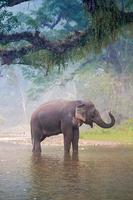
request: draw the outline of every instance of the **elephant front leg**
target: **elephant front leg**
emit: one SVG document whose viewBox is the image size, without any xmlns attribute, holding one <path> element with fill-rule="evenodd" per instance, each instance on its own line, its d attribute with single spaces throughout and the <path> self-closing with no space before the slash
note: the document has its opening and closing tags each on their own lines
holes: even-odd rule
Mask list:
<svg viewBox="0 0 133 200">
<path fill-rule="evenodd" d="M 64 134 L 64 151 L 65 155 L 69 154 L 70 153 L 71 143 L 72 139 L 72 135 L 70 134 Z"/>
<path fill-rule="evenodd" d="M 72 145 L 73 150 L 73 154 L 78 154 L 78 149 L 79 135 L 79 128 L 74 128 L 73 132 Z"/>
<path fill-rule="evenodd" d="M 67 129 L 69 128 L 65 129 L 63 132 L 64 138 L 64 154 L 67 155 L 70 153 L 71 144 L 73 135 L 73 132 L 71 128 Z"/>
</svg>

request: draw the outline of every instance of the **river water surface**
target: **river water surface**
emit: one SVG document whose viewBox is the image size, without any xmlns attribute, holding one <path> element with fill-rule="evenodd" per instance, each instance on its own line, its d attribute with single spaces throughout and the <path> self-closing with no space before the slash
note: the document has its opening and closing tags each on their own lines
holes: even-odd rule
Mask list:
<svg viewBox="0 0 133 200">
<path fill-rule="evenodd" d="M 63 153 L 63 147 L 43 147 L 42 156 L 32 155 L 31 150 L 31 146 L 19 144 L 4 143 L 0 143 L 0 200 L 74 200 L 133 200 L 133 147 L 117 147 L 113 148 L 99 147 L 87 147 L 79 149 L 79 158 L 64 158 Z"/>
</svg>

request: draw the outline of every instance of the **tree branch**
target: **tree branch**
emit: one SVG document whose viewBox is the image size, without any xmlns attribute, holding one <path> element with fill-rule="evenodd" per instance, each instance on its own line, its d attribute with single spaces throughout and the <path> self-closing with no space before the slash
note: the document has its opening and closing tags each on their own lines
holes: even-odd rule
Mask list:
<svg viewBox="0 0 133 200">
<path fill-rule="evenodd" d="M 6 7 L 7 6 L 12 7 L 12 6 L 17 5 L 24 2 L 31 1 L 29 0 L 8 0 L 7 3 Z"/>
<path fill-rule="evenodd" d="M 2 65 L 5 64 L 9 65 L 10 64 L 16 59 L 19 58 L 21 58 L 29 52 L 33 50 L 33 46 L 29 46 L 25 47 L 20 48 L 22 49 L 17 50 L 15 49 L 9 50 L 5 49 L 7 50 L 0 50 L 1 63 Z"/>
<path fill-rule="evenodd" d="M 53 53 L 57 54 L 61 54 L 71 49 L 79 44 L 84 38 L 87 34 L 87 32 L 75 32 L 74 34 L 67 38 L 63 40 L 60 40 L 53 42 L 46 39 L 45 36 L 41 36 L 40 37 L 39 32 L 32 33 L 28 32 L 24 32 L 20 33 L 17 33 L 8 35 L 2 34 L 0 34 L 0 43 L 3 44 L 7 44 L 11 42 L 14 42 L 24 40 L 30 43 L 32 45 L 23 47 L 22 48 L 17 50 L 15 49 L 10 49 L 12 50 L 6 49 L 1 49 L 0 52 L 0 56 L 2 60 L 2 64 L 9 64 L 14 60 L 21 57 L 21 58 L 29 52 L 34 52 L 40 50 L 47 50 Z"/>
<path fill-rule="evenodd" d="M 32 33 L 27 31 L 25 32 L 10 34 L 6 34 L 0 33 L 0 44 L 4 45 L 13 42 L 18 42 L 24 40 L 31 44 L 29 46 L 25 46 L 19 49 L 1 49 L 0 51 L 0 55 L 2 62 L 2 64 L 9 64 L 15 60 L 17 58 L 21 58 L 29 52 L 34 52 L 40 50 L 47 50 L 53 53 L 58 54 L 62 54 L 67 51 L 75 47 L 84 41 L 87 35 L 88 31 L 80 32 L 76 32 L 71 35 L 63 40 L 52 41 L 48 40 L 42 34 L 41 36 L 39 32 Z M 133 12 L 125 13 L 127 12 L 119 11 L 120 20 L 124 20 L 123 19 L 127 22 L 132 22 L 133 20 Z M 88 2 L 88 12 L 94 12 L 96 8 L 96 1 L 94 0 L 83 0 L 84 3 Z M 8 0 L 6 4 L 6 6 L 13 6 L 21 3 L 24 2 L 31 1 L 29 0 Z M 55 21 L 54 23 L 50 24 L 44 24 L 51 28 L 55 28 L 53 27 L 60 21 L 61 17 L 60 14 Z"/>
<path fill-rule="evenodd" d="M 0 9 L 4 7 L 11 7 L 19 4 L 24 2 L 31 1 L 29 0 L 8 0 L 4 2 L 0 5 Z"/>
<path fill-rule="evenodd" d="M 62 17 L 62 13 L 60 13 L 57 17 L 57 18 L 53 23 L 49 23 L 45 22 L 41 25 L 44 27 L 47 26 L 48 28 L 53 29 L 60 21 Z"/>
</svg>

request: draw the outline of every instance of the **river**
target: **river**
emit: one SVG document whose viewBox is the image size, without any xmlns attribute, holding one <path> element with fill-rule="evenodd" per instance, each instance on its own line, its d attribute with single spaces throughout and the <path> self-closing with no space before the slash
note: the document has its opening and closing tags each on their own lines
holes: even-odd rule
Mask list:
<svg viewBox="0 0 133 200">
<path fill-rule="evenodd" d="M 63 153 L 63 147 L 59 146 L 43 146 L 42 155 L 32 155 L 30 145 L 16 144 L 8 142 L 1 142 L 0 145 L 0 200 L 69 200 L 133 200 L 133 147 L 83 147 L 85 148 L 80 147 L 78 158 L 64 158 Z"/>
</svg>

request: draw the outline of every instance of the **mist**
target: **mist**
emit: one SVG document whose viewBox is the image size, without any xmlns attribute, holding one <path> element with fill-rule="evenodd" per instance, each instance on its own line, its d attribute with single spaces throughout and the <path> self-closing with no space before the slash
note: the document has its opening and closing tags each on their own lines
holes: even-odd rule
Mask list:
<svg viewBox="0 0 133 200">
<path fill-rule="evenodd" d="M 29 124 L 31 115 L 34 110 L 42 103 L 57 99 L 80 100 L 91 100 L 96 106 L 101 113 L 105 120 L 108 120 L 108 112 L 111 111 L 115 115 L 116 119 L 116 124 L 119 124 L 128 119 L 133 117 L 132 109 L 133 107 L 133 79 L 131 75 L 126 73 L 119 74 L 114 71 L 106 71 L 103 65 L 103 61 L 99 60 L 99 56 L 92 56 L 91 61 L 90 59 L 82 60 L 77 63 L 69 63 L 67 68 L 59 72 L 52 73 L 47 76 L 42 76 L 42 83 L 35 82 L 34 78 L 38 73 L 42 73 L 41 68 L 40 70 L 32 68 L 32 75 L 35 75 L 30 79 L 25 76 L 25 68 L 28 68 L 28 66 L 22 65 L 14 65 L 5 67 L 1 70 L 0 85 L 1 96 L 0 101 L 0 124 L 1 134 L 3 130 L 13 130 L 17 129 L 18 135 L 20 131 L 29 134 Z"/>
<path fill-rule="evenodd" d="M 16 128 L 21 129 L 24 127 L 29 127 L 29 123 L 32 112 L 41 104 L 45 102 L 57 99 L 65 99 L 74 100 L 78 99 L 85 100 L 91 100 L 96 106 L 106 120 L 108 120 L 108 112 L 110 111 L 115 115 L 116 121 L 116 125 L 121 123 L 126 120 L 133 118 L 133 89 L 132 66 L 133 62 L 132 29 L 132 23 L 125 25 L 117 31 L 116 38 L 109 40 L 106 36 L 102 42 L 107 44 L 101 46 L 101 49 L 97 48 L 91 48 L 97 45 L 96 41 L 92 41 L 88 44 L 89 48 L 84 47 L 83 53 L 79 46 L 80 54 L 73 52 L 66 56 L 68 58 L 63 57 L 65 67 L 60 67 L 60 63 L 53 64 L 51 60 L 54 58 L 48 54 L 39 53 L 35 56 L 34 54 L 26 57 L 20 64 L 0 65 L 0 134 L 2 134 L 3 130 L 11 130 Z M 70 21 L 68 24 L 66 19 L 62 19 L 58 22 L 54 13 L 56 9 L 52 7 L 51 14 L 49 11 L 50 7 L 46 8 L 50 18 L 48 23 L 44 23 L 40 24 L 40 20 L 46 18 L 45 13 L 42 13 L 40 7 L 45 5 L 45 1 L 39 0 L 37 5 L 35 1 L 25 2 L 11 7 L 7 7 L 6 10 L 12 12 L 14 16 L 16 15 L 20 24 L 18 25 L 11 24 L 12 28 L 12 32 L 26 30 L 33 32 L 37 30 L 42 31 L 42 34 L 46 33 L 47 37 L 53 40 L 62 38 L 66 36 L 67 32 L 70 32 L 86 28 L 87 18 L 83 10 L 80 14 L 79 12 L 80 17 L 74 19 L 70 17 Z M 51 69 L 49 73 L 47 73 L 47 65 Z M 83 9 L 80 2 L 78 9 Z M 68 13 L 71 6 L 69 3 L 68 6 Z M 51 28 L 49 27 L 55 23 L 55 27 Z M 8 46 L 14 48 L 13 43 Z M 57 4 L 52 4 L 59 9 Z M 27 130 L 23 130 L 27 135 Z M 120 1 L 118 6 L 121 7 Z M 35 19 L 38 27 L 34 22 Z M 74 56 L 74 59 L 69 58 Z"/>
</svg>

